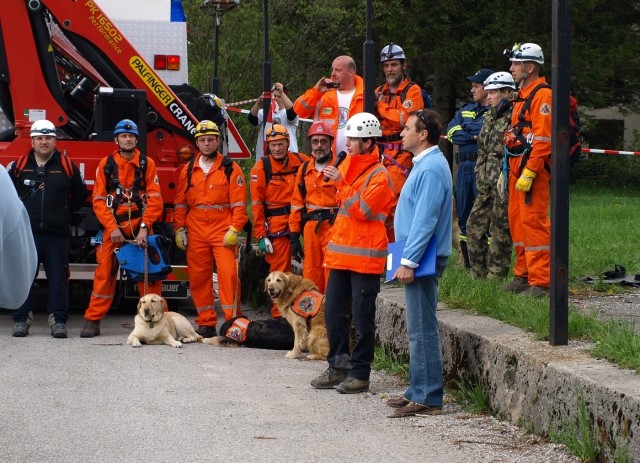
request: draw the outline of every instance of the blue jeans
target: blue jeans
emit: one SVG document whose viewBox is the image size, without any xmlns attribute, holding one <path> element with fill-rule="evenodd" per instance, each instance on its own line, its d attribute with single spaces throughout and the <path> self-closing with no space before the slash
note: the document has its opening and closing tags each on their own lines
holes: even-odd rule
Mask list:
<svg viewBox="0 0 640 463">
<path fill-rule="evenodd" d="M 44 268 L 47 279 L 48 293 L 47 311 L 54 316 L 56 323 L 66 323 L 68 318 L 69 300 L 69 265 L 68 261 L 69 245 L 69 237 L 64 235 L 58 235 L 47 233 L 33 233 L 39 263 L 43 263 Z M 13 322 L 26 322 L 30 311 L 34 309 L 34 290 L 33 284 L 28 297 L 22 306 L 12 312 Z"/>
<path fill-rule="evenodd" d="M 421 404 L 436 407 L 441 407 L 443 403 L 443 379 L 441 349 L 438 322 L 436 316 L 436 311 L 439 279 L 446 266 L 447 258 L 438 257 L 437 264 L 437 276 L 428 276 L 417 278 L 411 283 L 404 285 L 406 304 L 406 316 L 410 358 L 409 365 L 409 386 L 403 395 L 406 399 Z"/>
<path fill-rule="evenodd" d="M 466 235 L 466 227 L 467 221 L 473 207 L 474 201 L 477 194 L 477 190 L 475 176 L 475 161 L 464 161 L 459 163 L 456 178 L 456 186 L 455 190 L 456 204 L 456 212 L 458 216 L 458 223 L 462 235 Z"/>
<path fill-rule="evenodd" d="M 330 349 L 328 355 L 328 362 L 330 367 L 346 371 L 350 377 L 368 381 L 374 356 L 376 299 L 380 289 L 380 275 L 374 274 L 364 274 L 346 270 L 331 269 L 329 275 L 326 294 L 325 319 Z M 355 340 L 353 348 L 350 354 L 351 322 L 352 318 L 355 329 Z"/>
</svg>

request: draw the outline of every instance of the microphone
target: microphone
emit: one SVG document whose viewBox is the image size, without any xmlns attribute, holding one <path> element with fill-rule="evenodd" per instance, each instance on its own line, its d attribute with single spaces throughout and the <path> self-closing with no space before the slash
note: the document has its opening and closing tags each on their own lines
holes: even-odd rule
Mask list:
<svg viewBox="0 0 640 463">
<path fill-rule="evenodd" d="M 39 185 L 39 184 L 43 182 L 34 180 L 26 179 L 25 179 L 23 183 L 27 186 L 32 187 Z"/>
<path fill-rule="evenodd" d="M 342 152 L 339 152 L 334 163 L 333 162 L 333 167 L 337 167 L 343 162 L 347 155 L 348 154 L 344 151 L 340 151 Z M 327 176 L 325 176 L 324 179 L 325 182 L 327 182 L 331 179 Z"/>
</svg>

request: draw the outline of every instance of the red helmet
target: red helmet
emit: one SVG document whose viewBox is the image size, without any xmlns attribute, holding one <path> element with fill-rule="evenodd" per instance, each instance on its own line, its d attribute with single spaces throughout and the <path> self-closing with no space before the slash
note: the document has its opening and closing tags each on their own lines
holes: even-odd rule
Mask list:
<svg viewBox="0 0 640 463">
<path fill-rule="evenodd" d="M 333 131 L 331 125 L 323 120 L 319 120 L 314 122 L 309 129 L 308 135 L 309 140 L 313 135 L 325 135 L 333 139 L 334 137 Z"/>
</svg>

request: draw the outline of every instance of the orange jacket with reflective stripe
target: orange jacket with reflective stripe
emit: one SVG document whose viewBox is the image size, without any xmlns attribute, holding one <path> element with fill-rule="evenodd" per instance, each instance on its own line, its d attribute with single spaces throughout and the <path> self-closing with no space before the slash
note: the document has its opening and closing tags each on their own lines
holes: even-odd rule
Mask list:
<svg viewBox="0 0 640 463">
<path fill-rule="evenodd" d="M 336 197 L 340 204 L 340 209 L 333 227 L 325 258 L 324 266 L 334 269 L 348 270 L 368 274 L 378 274 L 384 271 L 386 261 L 388 241 L 384 222 L 393 204 L 394 195 L 390 178 L 386 170 L 379 161 L 379 153 L 376 146 L 372 153 L 364 155 L 349 155 L 339 168 L 343 176 L 343 181 L 338 188 Z"/>
<path fill-rule="evenodd" d="M 95 184 L 93 190 L 93 209 L 96 216 L 108 236 L 119 227 L 113 214 L 126 214 L 139 210 L 134 201 L 128 202 L 124 195 L 116 210 L 112 212 L 107 206 L 107 194 L 115 195 L 115 191 L 107 193 L 106 180 L 104 169 L 109 156 L 105 156 L 100 162 L 97 169 Z M 145 222 L 149 228 L 161 217 L 163 210 L 163 202 L 155 162 L 147 156 L 146 161 L 145 189 L 139 193 L 145 193 L 147 197 L 147 203 L 141 218 L 135 218 L 130 221 L 120 222 L 121 231 L 129 238 L 133 238 L 133 232 L 141 222 Z M 136 149 L 131 160 L 125 159 L 116 149 L 112 155 L 118 168 L 118 179 L 125 190 L 126 195 L 133 188 L 136 168 L 140 168 L 140 151 Z"/>
<path fill-rule="evenodd" d="M 286 207 L 290 207 L 293 191 L 296 187 L 295 182 L 296 174 L 301 164 L 309 159 L 307 155 L 289 152 L 285 162 L 277 162 L 269 155 L 272 175 L 269 184 L 266 183 L 266 176 L 264 168 L 264 161 L 266 157 L 261 158 L 253 167 L 250 174 L 251 208 L 254 222 L 253 229 L 253 237 L 258 238 L 267 236 L 267 226 L 269 235 L 288 231 L 289 213 L 268 216 L 268 210 L 280 210 Z"/>
<path fill-rule="evenodd" d="M 525 114 L 525 121 L 530 122 L 530 126 L 526 125 L 521 132 L 526 139 L 532 132 L 533 139 L 529 156 L 526 167 L 533 172 L 540 173 L 546 162 L 548 165 L 551 161 L 552 103 L 552 93 L 550 88 L 541 88 L 535 94 L 528 110 Z M 546 82 L 545 77 L 540 77 L 525 88 L 519 90 L 518 97 L 513 106 L 510 126 L 517 124 L 522 107 L 533 89 L 538 85 Z M 510 157 L 510 165 L 520 166 L 521 157 Z M 517 175 L 520 169 L 511 168 L 513 175 Z M 505 133 L 505 140 L 507 140 L 509 129 Z M 510 147 L 508 141 L 506 146 Z"/>
<path fill-rule="evenodd" d="M 302 233 L 301 220 L 302 222 L 302 211 L 306 208 L 307 213 L 317 212 L 326 209 L 334 209 L 338 207 L 338 203 L 336 199 L 336 188 L 332 180 L 324 182 L 324 175 L 316 169 L 315 160 L 311 159 L 307 167 L 304 178 L 302 178 L 302 168 L 299 169 L 296 177 L 291 204 L 291 213 L 289 219 L 290 232 Z M 306 188 L 306 196 L 303 198 L 299 185 L 302 181 Z M 331 165 L 335 160 L 335 154 L 329 162 Z"/>
<path fill-rule="evenodd" d="M 383 136 L 399 134 L 403 130 L 410 113 L 423 108 L 424 104 L 420 87 L 412 84 L 406 77 L 391 95 L 389 85 L 386 83 L 375 90 L 376 95 L 381 95 L 376 102 L 376 113 L 381 124 Z M 411 87 L 407 90 L 405 101 L 402 102 L 401 97 L 402 91 L 411 83 Z"/>
<path fill-rule="evenodd" d="M 223 163 L 224 157 L 219 153 L 216 157 L 208 173 L 206 175 L 200 165 L 201 152 L 195 158 L 191 175 L 191 185 L 187 190 L 188 176 L 188 165 L 181 170 L 175 197 L 174 225 L 176 229 L 183 227 L 202 227 L 207 226 L 208 230 L 214 229 L 220 236 L 210 238 L 220 241 L 231 225 L 238 231 L 242 230 L 248 219 L 246 208 L 246 185 L 244 175 L 237 163 L 233 162 L 231 173 L 228 180 Z"/>
<path fill-rule="evenodd" d="M 329 123 L 332 127 L 333 133 L 335 139 L 340 121 L 340 114 L 338 100 L 337 89 L 331 89 L 324 93 L 320 91 L 314 86 L 308 90 L 296 100 L 293 107 L 298 116 L 304 118 L 312 118 L 315 120 L 323 120 Z M 346 120 L 355 114 L 363 112 L 364 104 L 364 84 L 363 79 L 356 74 L 355 79 L 356 88 L 352 98 Z"/>
</svg>

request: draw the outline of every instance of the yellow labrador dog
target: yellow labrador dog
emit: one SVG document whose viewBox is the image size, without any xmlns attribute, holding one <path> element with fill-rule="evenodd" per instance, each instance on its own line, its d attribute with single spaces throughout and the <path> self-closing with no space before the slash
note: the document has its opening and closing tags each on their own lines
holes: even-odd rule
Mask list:
<svg viewBox="0 0 640 463">
<path fill-rule="evenodd" d="M 302 351 L 309 351 L 308 360 L 326 360 L 329 349 L 324 313 L 325 303 L 324 295 L 318 292 L 318 288 L 312 281 L 293 274 L 276 271 L 269 274 L 265 280 L 265 290 L 273 302 L 277 304 L 279 311 L 292 327 L 294 334 L 294 342 L 293 349 L 286 354 L 286 358 L 298 358 Z"/>
<path fill-rule="evenodd" d="M 158 344 L 165 344 L 177 348 L 181 347 L 182 343 L 201 342 L 203 338 L 197 334 L 188 320 L 181 314 L 174 312 L 165 312 L 167 304 L 165 299 L 156 294 L 150 293 L 140 298 L 137 308 L 137 314 L 134 320 L 134 329 L 126 342 L 134 347 L 140 347 L 142 343 L 151 345 Z"/>
</svg>

